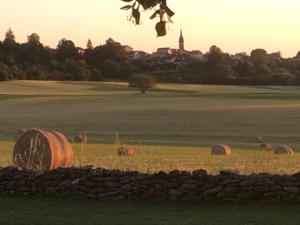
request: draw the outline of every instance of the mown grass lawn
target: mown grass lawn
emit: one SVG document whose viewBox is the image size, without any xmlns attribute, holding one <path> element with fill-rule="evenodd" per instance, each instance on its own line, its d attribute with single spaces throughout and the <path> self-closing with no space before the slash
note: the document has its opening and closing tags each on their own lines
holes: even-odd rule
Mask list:
<svg viewBox="0 0 300 225">
<path fill-rule="evenodd" d="M 34 127 L 44 129 L 52 129 L 64 133 L 68 138 L 72 138 L 75 134 L 86 132 L 90 143 L 112 143 L 117 131 L 124 142 L 137 143 L 141 142 L 152 145 L 166 145 L 197 146 L 210 145 L 213 143 L 242 144 L 250 145 L 257 142 L 257 137 L 262 137 L 264 142 L 278 143 L 295 145 L 300 143 L 299 129 L 300 123 L 300 87 L 258 86 L 195 85 L 169 84 L 158 84 L 157 89 L 143 95 L 136 90 L 128 88 L 127 83 L 81 82 L 29 81 L 0 82 L 0 140 L 14 140 L 18 129 Z"/>
<path fill-rule="evenodd" d="M 300 219 L 299 209 L 300 205 L 296 204 L 286 204 L 240 203 L 232 204 L 220 203 L 216 204 L 212 203 L 206 204 L 166 202 L 139 202 L 135 201 L 121 202 L 85 200 L 57 199 L 52 198 L 8 197 L 0 196 L 0 224 L 7 225 L 299 225 Z"/>
</svg>

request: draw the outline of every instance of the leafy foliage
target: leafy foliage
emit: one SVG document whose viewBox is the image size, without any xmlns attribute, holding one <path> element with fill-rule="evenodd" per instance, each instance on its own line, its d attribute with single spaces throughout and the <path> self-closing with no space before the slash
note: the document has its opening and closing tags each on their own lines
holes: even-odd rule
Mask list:
<svg viewBox="0 0 300 225">
<path fill-rule="evenodd" d="M 6 33 L 3 42 L 0 41 L 0 80 L 3 81 L 19 79 L 40 80 L 106 80 L 126 81 L 133 74 L 137 73 L 150 75 L 160 82 L 194 83 L 211 84 L 274 85 L 300 85 L 300 53 L 298 53 L 298 57 L 285 59 L 281 58 L 277 59 L 268 54 L 266 50 L 262 49 L 256 49 L 252 51 L 250 55 L 245 54 L 241 54 L 236 58 L 224 52 L 218 46 L 212 46 L 208 52 L 200 60 L 187 53 L 176 53 L 166 58 L 160 58 L 155 55 L 138 57 L 131 57 L 125 50 L 122 44 L 110 38 L 103 44 L 94 47 L 91 40 L 87 40 L 87 45 L 85 49 L 80 48 L 75 45 L 73 41 L 62 38 L 55 49 L 44 46 L 40 41 L 39 35 L 35 33 L 30 34 L 25 43 L 19 43 L 15 41 L 15 35 L 10 28 Z M 144 5 L 146 9 L 151 9 L 153 5 Z"/>
<path fill-rule="evenodd" d="M 157 34 L 158 37 L 167 35 L 166 27 L 166 23 L 168 22 L 172 22 L 171 18 L 173 17 L 175 13 L 167 6 L 167 1 L 165 0 L 121 0 L 124 2 L 128 3 L 128 4 L 120 8 L 123 10 L 131 10 L 130 16 L 130 20 L 134 20 L 135 24 L 139 25 L 141 20 L 141 7 L 144 11 L 151 10 L 151 9 L 155 12 L 151 15 L 150 19 L 152 19 L 159 18 L 159 22 L 157 23 L 155 27 Z"/>
<path fill-rule="evenodd" d="M 132 87 L 138 88 L 143 94 L 145 94 L 147 90 L 155 87 L 156 80 L 155 82 L 155 80 L 152 76 L 144 74 L 135 74 L 131 76 L 130 76 L 128 80 L 129 86 Z"/>
</svg>

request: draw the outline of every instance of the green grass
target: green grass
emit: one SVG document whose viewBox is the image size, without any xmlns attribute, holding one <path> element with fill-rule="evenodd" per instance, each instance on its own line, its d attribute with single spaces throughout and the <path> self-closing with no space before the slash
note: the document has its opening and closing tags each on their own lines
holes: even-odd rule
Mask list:
<svg viewBox="0 0 300 225">
<path fill-rule="evenodd" d="M 132 145 L 135 150 L 135 155 L 131 157 L 119 157 L 117 154 L 117 146 L 112 144 L 86 144 L 81 152 L 80 145 L 74 145 L 75 157 L 75 166 L 90 165 L 110 169 L 117 169 L 152 173 L 162 171 L 169 172 L 173 170 L 183 170 L 191 172 L 200 168 L 208 170 L 209 173 L 218 174 L 220 170 L 227 169 L 236 169 L 245 174 L 265 172 L 283 174 L 291 174 L 299 172 L 300 153 L 290 156 L 278 155 L 268 152 L 262 152 L 256 149 L 238 148 L 234 148 L 232 157 L 212 156 L 208 147 L 189 147 L 138 145 Z M 13 142 L 0 142 L 0 166 L 4 167 L 12 165 L 12 156 Z"/>
<path fill-rule="evenodd" d="M 81 96 L 65 97 L 53 96 L 51 97 L 17 98 L 0 101 L 1 112 L 0 117 L 0 140 L 13 140 L 19 128 L 27 128 L 34 127 L 58 130 L 71 137 L 80 132 L 86 132 L 89 137 L 89 141 L 97 143 L 111 143 L 114 139 L 114 135 L 117 131 L 125 142 L 129 142 L 164 145 L 208 145 L 217 142 L 248 144 L 255 143 L 257 136 L 262 136 L 267 142 L 284 142 L 288 144 L 300 144 L 299 130 L 300 122 L 300 104 L 298 100 L 219 98 L 209 97 L 145 97 L 141 96 L 121 97 Z"/>
<path fill-rule="evenodd" d="M 19 128 L 36 128 L 57 130 L 65 134 L 70 140 L 78 133 L 87 133 L 89 142 L 95 145 L 86 145 L 86 162 L 76 157 L 77 163 L 101 165 L 105 167 L 146 171 L 181 169 L 190 171 L 194 169 L 203 168 L 215 173 L 220 169 L 236 167 L 243 172 L 271 171 L 281 173 L 292 173 L 297 170 L 298 154 L 291 157 L 278 157 L 256 151 L 260 139 L 273 145 L 288 144 L 294 147 L 296 151 L 300 151 L 300 104 L 299 100 L 300 92 L 300 87 L 258 86 L 187 85 L 173 84 L 159 84 L 158 89 L 144 95 L 127 87 L 126 83 L 78 82 L 13 81 L 15 82 L 0 82 L 0 150 L 4 157 L 0 157 L 2 165 L 11 165 L 11 157 L 12 142 L 15 138 Z M 116 133 L 120 135 L 121 141 L 133 145 L 137 151 L 137 155 L 129 159 L 121 159 L 117 157 L 111 143 L 114 143 Z M 211 157 L 209 153 L 209 146 L 215 143 L 223 143 L 232 145 L 234 149 L 234 155 L 230 158 Z M 5 141 L 11 142 L 5 145 Z"/>
<path fill-rule="evenodd" d="M 300 87 L 252 86 L 186 85 L 174 84 L 159 84 L 157 90 L 142 95 L 135 90 L 130 89 L 123 83 L 76 82 L 16 81 L 14 82 L 0 82 L 0 166 L 12 166 L 12 151 L 16 134 L 19 128 L 27 128 L 34 127 L 62 131 L 70 140 L 76 133 L 87 132 L 89 143 L 81 153 L 79 145 L 74 145 L 76 166 L 90 164 L 110 169 L 135 170 L 145 172 L 170 171 L 174 169 L 190 171 L 201 168 L 215 174 L 222 169 L 237 169 L 244 173 L 261 172 L 284 173 L 299 172 L 300 153 L 290 156 L 277 156 L 271 153 L 259 152 L 257 148 L 259 138 L 276 145 L 281 144 L 291 144 L 296 150 L 300 150 L 300 91 Z M 202 204 L 163 202 L 100 202 L 96 201 L 44 198 L 5 197 L 0 195 L 0 224 L 11 225 L 66 225 L 71 224 L 136 225 L 194 225 L 198 224 L 221 225 L 225 224 L 236 225 L 298 225 L 300 218 L 298 211 L 299 205 L 293 204 Z M 136 151 L 134 157 L 122 158 L 117 156 L 114 143 L 116 131 L 122 141 L 131 144 Z M 209 155 L 209 146 L 214 143 L 227 143 L 233 146 L 233 157 L 218 157 Z"/>
<path fill-rule="evenodd" d="M 256 203 L 246 204 L 203 204 L 183 203 L 161 202 L 104 202 L 84 200 L 57 199 L 49 198 L 4 197 L 0 195 L 0 224 L 11 225 L 86 225 L 179 225 L 197 225 L 201 224 L 216 225 L 222 225 L 226 224 L 235 225 L 298 225 L 300 218 L 298 211 L 299 204 L 260 204 Z"/>
</svg>

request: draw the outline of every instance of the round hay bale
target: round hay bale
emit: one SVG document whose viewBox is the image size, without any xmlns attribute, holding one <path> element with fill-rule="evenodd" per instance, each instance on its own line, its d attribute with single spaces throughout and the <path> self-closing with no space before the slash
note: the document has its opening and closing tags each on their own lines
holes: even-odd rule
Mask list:
<svg viewBox="0 0 300 225">
<path fill-rule="evenodd" d="M 124 145 L 118 148 L 118 155 L 121 156 L 130 156 L 134 155 L 134 151 L 131 147 L 127 145 Z"/>
<path fill-rule="evenodd" d="M 284 145 L 282 146 L 278 146 L 275 150 L 275 154 L 285 154 L 290 155 L 294 154 L 294 150 L 289 146 L 288 145 Z"/>
<path fill-rule="evenodd" d="M 211 154 L 214 155 L 220 155 L 231 156 L 232 152 L 231 147 L 227 145 L 223 144 L 219 144 L 217 145 L 213 145 L 211 149 Z"/>
<path fill-rule="evenodd" d="M 259 149 L 262 151 L 272 151 L 272 145 L 270 144 L 264 143 L 260 145 Z"/>
<path fill-rule="evenodd" d="M 26 132 L 26 129 L 20 128 L 18 131 L 16 138 L 17 141 L 19 137 Z"/>
<path fill-rule="evenodd" d="M 33 170 L 51 170 L 56 169 L 60 167 L 73 167 L 73 150 L 71 145 L 68 141 L 63 134 L 53 131 L 49 131 L 34 129 L 29 129 L 24 132 L 18 139 L 15 145 L 13 153 L 13 160 L 15 165 L 20 167 L 24 169 Z"/>
</svg>

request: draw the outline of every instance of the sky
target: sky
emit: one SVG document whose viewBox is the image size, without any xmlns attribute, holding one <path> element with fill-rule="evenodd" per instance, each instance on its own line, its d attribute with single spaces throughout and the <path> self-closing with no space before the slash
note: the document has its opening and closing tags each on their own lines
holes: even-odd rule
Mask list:
<svg viewBox="0 0 300 225">
<path fill-rule="evenodd" d="M 252 49 L 263 48 L 270 52 L 280 51 L 284 57 L 294 57 L 300 49 L 300 0 L 168 0 L 168 5 L 176 14 L 173 18 L 174 23 L 168 25 L 168 36 L 158 39 L 154 28 L 157 21 L 149 21 L 151 12 L 142 14 L 142 26 L 136 26 L 127 20 L 128 12 L 119 10 L 125 3 L 120 0 L 0 0 L 0 36 L 2 41 L 7 30 L 10 26 L 19 42 L 25 42 L 29 33 L 38 33 L 41 38 L 42 43 L 51 47 L 56 47 L 59 40 L 65 38 L 73 40 L 77 46 L 85 47 L 89 37 L 95 46 L 103 43 L 110 37 L 123 44 L 130 45 L 136 50 L 143 50 L 151 53 L 159 47 L 165 47 L 178 48 L 178 40 L 181 27 L 185 38 L 185 49 L 190 50 L 200 50 L 206 53 L 211 45 L 216 45 L 224 51 L 232 54 L 242 52 L 250 53 Z"/>
</svg>

